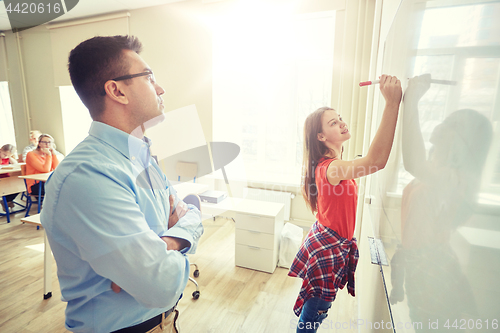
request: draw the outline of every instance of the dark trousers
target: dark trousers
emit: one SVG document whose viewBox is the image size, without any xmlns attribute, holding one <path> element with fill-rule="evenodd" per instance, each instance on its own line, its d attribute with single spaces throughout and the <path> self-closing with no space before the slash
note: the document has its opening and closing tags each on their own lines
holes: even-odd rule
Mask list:
<svg viewBox="0 0 500 333">
<path fill-rule="evenodd" d="M 39 195 L 39 188 L 40 186 L 38 182 L 31 186 L 31 195 Z M 41 190 L 41 195 L 44 195 L 45 193 L 43 184 L 42 183 Z"/>
<path fill-rule="evenodd" d="M 18 193 L 14 193 L 14 194 L 5 195 L 5 197 L 7 201 L 7 202 L 11 202 L 17 197 Z M 2 199 L 3 201 L 3 198 Z"/>
</svg>

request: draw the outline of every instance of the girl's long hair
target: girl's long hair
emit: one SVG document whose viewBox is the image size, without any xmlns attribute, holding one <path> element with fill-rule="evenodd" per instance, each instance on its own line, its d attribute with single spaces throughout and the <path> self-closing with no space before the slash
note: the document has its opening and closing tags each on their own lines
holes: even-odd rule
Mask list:
<svg viewBox="0 0 500 333">
<path fill-rule="evenodd" d="M 322 130 L 322 116 L 325 111 L 334 109 L 327 107 L 322 107 L 310 114 L 306 119 L 304 127 L 304 146 L 302 172 L 302 193 L 307 205 L 313 213 L 317 211 L 317 201 L 318 191 L 315 179 L 315 170 L 318 163 L 323 156 L 327 154 L 329 150 L 322 142 L 318 140 L 318 135 Z"/>
</svg>

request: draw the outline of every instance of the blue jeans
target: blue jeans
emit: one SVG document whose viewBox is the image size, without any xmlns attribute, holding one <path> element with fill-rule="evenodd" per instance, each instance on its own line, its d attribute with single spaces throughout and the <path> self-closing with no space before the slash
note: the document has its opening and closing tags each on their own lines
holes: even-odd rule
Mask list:
<svg viewBox="0 0 500 333">
<path fill-rule="evenodd" d="M 306 301 L 302 309 L 299 319 L 296 332 L 299 333 L 315 333 L 320 326 L 322 322 L 327 316 L 327 312 L 331 306 L 332 302 L 328 302 L 321 299 L 317 297 L 313 297 Z"/>
</svg>

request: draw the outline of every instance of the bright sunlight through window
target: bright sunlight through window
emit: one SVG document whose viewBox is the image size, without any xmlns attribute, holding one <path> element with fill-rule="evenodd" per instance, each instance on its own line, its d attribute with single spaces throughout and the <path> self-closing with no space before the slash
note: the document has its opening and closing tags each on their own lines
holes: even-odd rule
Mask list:
<svg viewBox="0 0 500 333">
<path fill-rule="evenodd" d="M 224 14 L 213 18 L 211 25 L 213 33 L 213 140 L 237 143 L 241 148 L 240 156 L 226 168 L 229 179 L 299 185 L 302 159 L 303 124 L 308 114 L 320 107 L 331 104 L 335 12 L 331 11 L 309 15 L 294 15 L 292 6 L 258 7 L 254 1 L 240 3 Z"/>
</svg>

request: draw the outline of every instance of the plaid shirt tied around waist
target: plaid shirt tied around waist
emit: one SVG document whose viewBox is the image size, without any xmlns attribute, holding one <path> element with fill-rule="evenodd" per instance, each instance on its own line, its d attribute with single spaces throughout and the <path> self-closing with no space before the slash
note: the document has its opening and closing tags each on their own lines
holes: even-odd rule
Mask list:
<svg viewBox="0 0 500 333">
<path fill-rule="evenodd" d="M 313 297 L 318 297 L 325 301 L 331 302 L 335 299 L 338 288 L 343 289 L 347 283 L 348 293 L 355 297 L 355 287 L 354 276 L 359 256 L 357 244 L 355 237 L 350 240 L 339 236 L 335 231 L 324 226 L 316 221 L 311 228 L 299 250 L 290 268 L 288 275 L 292 277 L 298 277 L 303 279 L 302 287 L 294 307 L 294 313 L 299 317 L 305 301 Z"/>
</svg>

